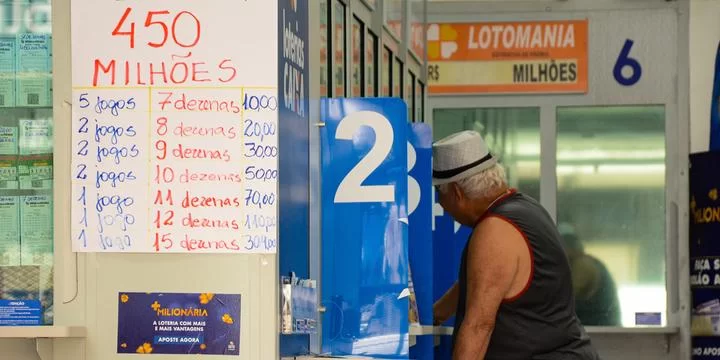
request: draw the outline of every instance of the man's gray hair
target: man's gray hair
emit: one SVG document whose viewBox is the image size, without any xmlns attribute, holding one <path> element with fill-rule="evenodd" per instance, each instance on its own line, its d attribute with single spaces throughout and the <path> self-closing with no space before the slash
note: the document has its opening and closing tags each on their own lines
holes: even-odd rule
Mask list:
<svg viewBox="0 0 720 360">
<path fill-rule="evenodd" d="M 487 198 L 497 194 L 497 192 L 507 186 L 506 174 L 504 168 L 498 162 L 489 168 L 479 173 L 456 182 L 465 195 L 471 199 L 478 199 Z M 439 186 L 440 192 L 447 193 L 450 188 L 450 184 L 444 184 Z"/>
</svg>

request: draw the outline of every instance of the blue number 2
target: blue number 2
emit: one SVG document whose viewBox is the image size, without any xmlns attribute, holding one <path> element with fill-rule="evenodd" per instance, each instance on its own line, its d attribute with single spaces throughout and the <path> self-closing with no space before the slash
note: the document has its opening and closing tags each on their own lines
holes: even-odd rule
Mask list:
<svg viewBox="0 0 720 360">
<path fill-rule="evenodd" d="M 639 62 L 635 59 L 630 57 L 629 54 L 634 43 L 633 40 L 627 39 L 619 55 L 614 66 L 613 73 L 615 80 L 620 84 L 624 86 L 631 86 L 637 83 L 640 79 L 642 75 L 642 68 Z M 625 77 L 622 72 L 623 69 L 628 66 L 632 69 L 632 73 L 629 77 Z"/>
</svg>

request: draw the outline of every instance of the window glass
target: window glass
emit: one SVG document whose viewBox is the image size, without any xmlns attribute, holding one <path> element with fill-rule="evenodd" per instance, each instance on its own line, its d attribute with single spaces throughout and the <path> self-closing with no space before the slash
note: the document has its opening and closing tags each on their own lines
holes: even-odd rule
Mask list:
<svg viewBox="0 0 720 360">
<path fill-rule="evenodd" d="M 345 14 L 346 9 L 345 5 L 338 1 L 335 1 L 333 16 L 334 22 L 334 33 L 333 37 L 334 63 L 335 70 L 334 77 L 334 97 L 344 97 L 346 89 L 346 75 L 345 46 Z"/>
<path fill-rule="evenodd" d="M 384 5 L 385 23 L 388 28 L 392 34 L 402 41 L 403 37 L 403 29 L 402 25 L 403 15 L 403 2 L 408 0 L 383 0 Z"/>
<path fill-rule="evenodd" d="M 565 107 L 557 109 L 557 218 L 574 273 L 578 315 L 586 326 L 635 326 L 637 313 L 657 313 L 664 325 L 666 321 L 665 260 L 665 111 L 663 106 L 624 106 L 620 107 Z"/>
<path fill-rule="evenodd" d="M 539 200 L 540 184 L 540 113 L 539 108 L 465 108 L 461 109 L 434 109 L 433 126 L 434 140 L 438 140 L 459 131 L 468 130 L 474 130 L 480 132 L 486 141 L 492 152 L 500 160 L 506 171 L 509 184 L 526 194 Z"/>
<path fill-rule="evenodd" d="M 414 108 L 415 106 L 414 86 L 415 84 L 415 75 L 410 71 L 408 71 L 406 80 L 405 99 L 408 109 L 408 120 L 413 122 L 416 121 Z"/>
<path fill-rule="evenodd" d="M 422 82 L 418 81 L 417 85 L 416 94 L 417 98 L 416 100 L 418 105 L 417 108 L 418 114 L 416 115 L 417 121 L 422 122 L 426 122 L 424 117 L 425 113 L 425 86 Z"/>
<path fill-rule="evenodd" d="M 390 49 L 386 47 L 383 47 L 382 68 L 382 97 L 391 97 L 391 83 L 392 82 L 391 75 L 391 65 L 392 53 Z"/>
<path fill-rule="evenodd" d="M 403 77 L 403 64 L 400 59 L 396 57 L 395 62 L 392 68 L 392 85 L 393 89 L 392 92 L 392 96 L 403 98 L 402 75 Z"/>
<path fill-rule="evenodd" d="M 425 35 L 423 19 L 424 19 L 425 1 L 421 0 L 410 0 L 408 4 L 410 8 L 410 37 L 409 48 L 418 56 L 421 61 L 425 59 Z"/>
<path fill-rule="evenodd" d="M 328 0 L 320 0 L 320 96 L 329 96 L 329 91 L 328 82 L 330 70 L 329 71 L 328 50 L 329 46 L 328 41 L 328 26 L 327 26 L 329 17 L 328 6 Z"/>
<path fill-rule="evenodd" d="M 353 16 L 352 33 L 352 78 L 353 82 L 352 85 L 352 97 L 363 97 L 363 59 L 364 35 L 364 24 L 357 18 Z"/>
<path fill-rule="evenodd" d="M 365 96 L 369 97 L 373 97 L 377 96 L 377 81 L 378 77 L 377 60 L 377 37 L 372 32 L 368 32 L 367 36 L 366 51 L 366 61 L 365 59 L 366 71 L 365 75 L 366 85 Z"/>
<path fill-rule="evenodd" d="M 0 37 L 0 300 L 24 300 L 29 308 L 39 308 L 39 325 L 53 325 L 53 178 L 52 47 L 50 1 L 13 2 L 5 4 L 6 15 L 12 6 L 14 16 L 8 16 Z M 0 316 L 4 319 L 3 325 L 37 325 L 37 323 L 7 323 L 8 319 L 14 318 L 17 322 L 19 317 Z M 17 14 L 32 14 L 26 19 Z"/>
</svg>

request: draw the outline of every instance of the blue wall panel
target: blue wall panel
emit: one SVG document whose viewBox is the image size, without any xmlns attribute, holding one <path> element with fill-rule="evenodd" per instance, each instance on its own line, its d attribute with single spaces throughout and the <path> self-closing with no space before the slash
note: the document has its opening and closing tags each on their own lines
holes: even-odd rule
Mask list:
<svg viewBox="0 0 720 360">
<path fill-rule="evenodd" d="M 308 236 L 309 202 L 309 113 L 308 0 L 278 0 L 278 59 L 279 161 L 279 266 L 281 276 L 293 271 L 299 278 L 309 278 L 309 249 Z M 309 352 L 309 335 L 282 335 L 280 339 L 280 355 L 306 354 Z"/>
<path fill-rule="evenodd" d="M 432 158 L 432 134 L 430 126 L 426 124 L 414 123 L 409 125 L 408 167 L 410 176 L 408 185 L 409 209 L 409 258 L 419 315 L 420 325 L 432 326 L 433 318 L 433 254 L 432 225 L 433 189 L 431 180 Z M 418 336 L 416 340 L 416 344 L 410 348 L 410 358 L 420 360 L 433 360 L 433 336 Z"/>
</svg>

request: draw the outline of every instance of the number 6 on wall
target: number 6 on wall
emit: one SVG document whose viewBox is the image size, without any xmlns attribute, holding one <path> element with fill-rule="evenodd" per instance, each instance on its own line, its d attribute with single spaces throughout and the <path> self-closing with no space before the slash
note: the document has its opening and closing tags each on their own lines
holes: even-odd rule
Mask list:
<svg viewBox="0 0 720 360">
<path fill-rule="evenodd" d="M 613 74 L 616 81 L 623 86 L 631 86 L 636 84 L 640 79 L 642 75 L 642 68 L 638 60 L 630 57 L 630 52 L 634 44 L 634 40 L 628 39 L 625 42 L 621 51 L 617 58 L 616 63 L 613 69 Z M 631 75 L 627 76 L 623 73 L 623 69 L 627 67 L 631 69 Z"/>
<path fill-rule="evenodd" d="M 363 185 L 364 181 L 383 163 L 390 152 L 393 144 L 394 132 L 389 120 L 379 113 L 371 111 L 357 111 L 343 118 L 338 125 L 335 136 L 336 140 L 352 140 L 356 132 L 363 126 L 371 128 L 375 135 L 375 141 L 369 152 L 350 171 L 339 184 L 334 199 L 334 203 L 395 202 L 395 185 Z"/>
</svg>

